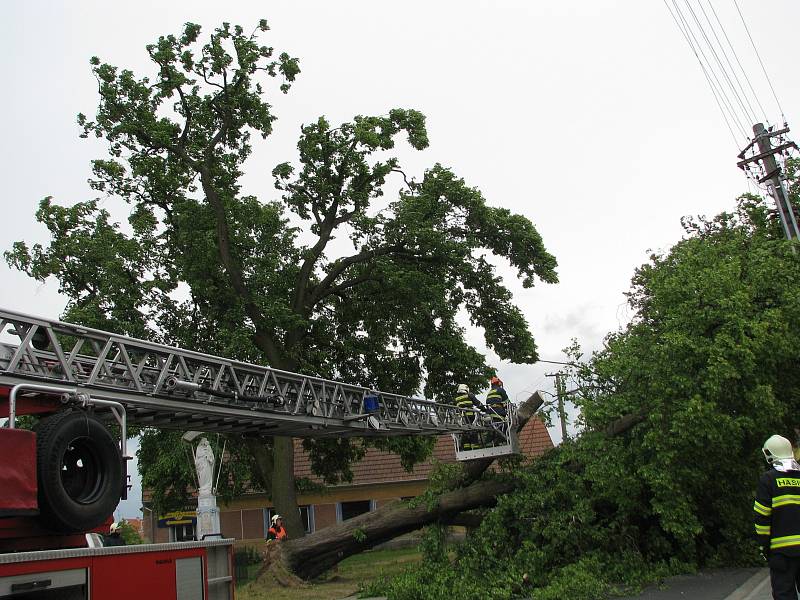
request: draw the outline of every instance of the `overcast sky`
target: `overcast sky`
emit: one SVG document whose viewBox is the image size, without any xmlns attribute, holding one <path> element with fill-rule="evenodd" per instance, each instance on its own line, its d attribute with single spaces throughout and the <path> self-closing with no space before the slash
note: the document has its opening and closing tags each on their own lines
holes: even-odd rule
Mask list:
<svg viewBox="0 0 800 600">
<path fill-rule="evenodd" d="M 749 188 L 735 162 L 738 151 L 696 61 L 661 0 L 562 0 L 558 2 L 297 2 L 116 2 L 5 0 L 0 21 L 0 67 L 5 82 L 0 107 L 4 120 L 0 152 L 6 249 L 16 240 L 47 243 L 46 231 L 32 217 L 39 199 L 50 194 L 61 204 L 94 197 L 87 184 L 91 159 L 105 155 L 101 143 L 78 139 L 77 112 L 92 115 L 97 105 L 97 85 L 87 64 L 91 55 L 141 74 L 151 74 L 144 47 L 160 35 L 179 32 L 184 21 L 200 23 L 206 32 L 224 20 L 251 28 L 264 16 L 272 26 L 266 42 L 299 58 L 302 72 L 288 96 L 272 96 L 278 120 L 272 137 L 260 144 L 246 168 L 245 190 L 267 200 L 277 197 L 269 173 L 275 164 L 294 158 L 299 126 L 323 114 L 334 124 L 358 114 L 384 114 L 393 107 L 415 108 L 426 114 L 431 146 L 421 154 L 404 147 L 400 160 L 418 177 L 427 166 L 439 161 L 482 190 L 488 202 L 529 216 L 558 262 L 559 283 L 526 290 L 511 276 L 507 282 L 528 319 L 543 359 L 564 360 L 560 351 L 575 336 L 587 351 L 600 347 L 605 334 L 624 325 L 630 317 L 624 297 L 634 270 L 652 251 L 665 250 L 681 238 L 680 217 L 689 214 L 713 215 L 732 206 L 736 196 Z M 800 20 L 800 4 L 795 0 L 738 0 L 791 126 L 800 98 L 794 41 Z M 0 306 L 56 319 L 65 305 L 54 280 L 41 284 L 0 265 Z M 712 0 L 773 124 L 781 120 L 731 0 Z M 496 363 L 512 397 L 520 399 L 536 388 L 552 389 L 552 365 L 518 366 Z"/>
</svg>

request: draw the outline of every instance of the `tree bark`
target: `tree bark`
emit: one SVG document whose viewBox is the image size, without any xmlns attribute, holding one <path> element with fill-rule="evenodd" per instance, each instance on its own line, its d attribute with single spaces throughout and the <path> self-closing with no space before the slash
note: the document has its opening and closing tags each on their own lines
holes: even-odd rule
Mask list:
<svg viewBox="0 0 800 600">
<path fill-rule="evenodd" d="M 274 465 L 272 477 L 272 495 L 273 506 L 282 517 L 289 536 L 294 539 L 301 538 L 304 534 L 304 529 L 301 520 L 297 502 L 294 475 L 294 446 L 292 437 L 276 436 L 273 440 L 273 451 Z"/>
<path fill-rule="evenodd" d="M 636 413 L 638 414 L 632 414 L 626 415 L 614 421 L 606 427 L 605 431 L 606 435 L 613 437 L 622 434 L 641 422 L 645 420 L 645 415 Z"/>
<path fill-rule="evenodd" d="M 281 552 L 276 558 L 282 567 L 305 579 L 317 577 L 345 558 L 406 533 L 413 531 L 442 519 L 447 519 L 467 510 L 494 505 L 498 496 L 513 490 L 513 483 L 509 481 L 487 480 L 476 482 L 469 486 L 444 493 L 437 498 L 434 506 L 428 507 L 424 501 L 414 506 L 406 501 L 396 500 L 375 511 L 366 513 L 335 526 L 322 529 L 317 533 L 281 544 Z"/>
</svg>

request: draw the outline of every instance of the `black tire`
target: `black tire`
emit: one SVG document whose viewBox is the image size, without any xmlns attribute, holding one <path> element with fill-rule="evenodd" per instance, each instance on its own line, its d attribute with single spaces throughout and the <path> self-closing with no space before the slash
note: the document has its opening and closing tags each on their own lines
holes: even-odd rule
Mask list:
<svg viewBox="0 0 800 600">
<path fill-rule="evenodd" d="M 118 446 L 111 434 L 101 422 L 82 411 L 58 413 L 40 421 L 36 428 L 37 438 L 37 469 L 39 510 L 43 523 L 52 529 L 63 532 L 84 532 L 101 525 L 114 511 L 119 501 L 122 488 L 122 460 Z"/>
</svg>

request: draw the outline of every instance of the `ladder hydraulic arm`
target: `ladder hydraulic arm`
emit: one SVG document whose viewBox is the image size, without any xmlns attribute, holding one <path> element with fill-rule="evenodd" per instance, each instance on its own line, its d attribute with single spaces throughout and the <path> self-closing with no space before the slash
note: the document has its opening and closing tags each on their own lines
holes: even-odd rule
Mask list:
<svg viewBox="0 0 800 600">
<path fill-rule="evenodd" d="M 489 426 L 465 415 L 466 410 L 450 405 L 391 393 L 377 392 L 377 399 L 367 388 L 218 357 L 61 322 L 34 317 L 0 308 L 0 386 L 11 388 L 20 384 L 41 384 L 63 388 L 65 403 L 87 397 L 119 403 L 124 407 L 130 424 L 175 429 L 241 433 L 256 436 L 276 435 L 301 437 L 344 436 L 429 435 L 490 430 Z"/>
</svg>

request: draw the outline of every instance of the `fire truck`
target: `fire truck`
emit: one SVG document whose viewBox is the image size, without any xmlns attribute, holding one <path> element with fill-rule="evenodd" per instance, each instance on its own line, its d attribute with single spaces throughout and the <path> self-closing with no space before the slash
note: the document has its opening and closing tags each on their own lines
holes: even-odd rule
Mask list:
<svg viewBox="0 0 800 600">
<path fill-rule="evenodd" d="M 453 434 L 459 461 L 518 453 L 515 406 L 509 402 L 504 422 L 481 419 L 478 413 L 454 406 L 218 357 L 80 326 L 0 309 L 0 417 L 7 419 L 0 431 L 0 597 L 30 600 L 128 599 L 169 600 L 220 600 L 233 598 L 232 541 L 219 533 L 197 541 L 104 548 L 102 541 L 119 500 L 127 497 L 128 425 L 255 436 L 325 437 Z M 486 441 L 480 449 L 460 450 L 461 435 L 479 436 Z M 20 428 L 21 420 L 37 417 L 33 428 Z"/>
</svg>

